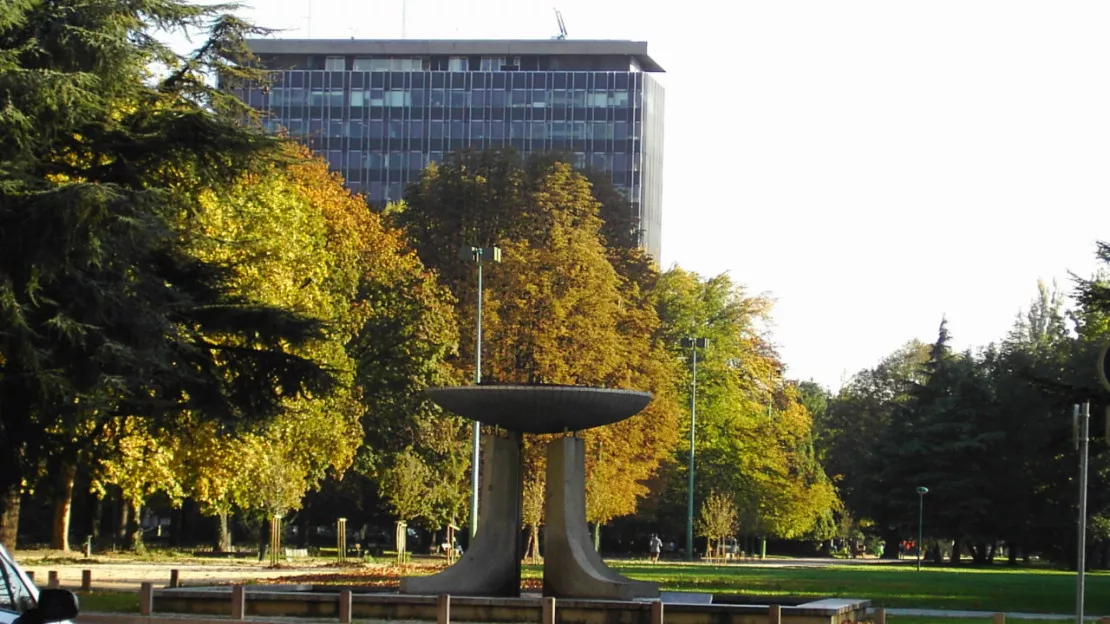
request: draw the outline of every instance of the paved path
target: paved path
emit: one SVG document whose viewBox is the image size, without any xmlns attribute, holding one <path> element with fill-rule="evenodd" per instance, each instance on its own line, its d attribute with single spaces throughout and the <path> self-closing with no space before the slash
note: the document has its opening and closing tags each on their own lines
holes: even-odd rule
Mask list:
<svg viewBox="0 0 1110 624">
<path fill-rule="evenodd" d="M 43 586 L 46 582 L 49 571 L 58 571 L 61 586 L 79 588 L 83 569 L 92 570 L 92 587 L 96 589 L 137 591 L 142 582 L 154 582 L 156 587 L 169 584 L 170 569 L 178 569 L 180 582 L 184 585 L 216 584 L 255 579 L 266 579 L 324 572 L 334 570 L 321 563 L 290 566 L 276 570 L 269 568 L 267 563 L 248 559 L 244 560 L 203 562 L 120 562 L 108 560 L 70 558 L 58 563 L 40 563 L 42 552 L 16 552 L 17 560 L 28 559 L 36 563 L 24 567 L 35 574 L 36 582 Z M 908 562 L 872 558 L 858 559 L 796 558 L 792 559 L 770 559 L 723 563 L 718 565 L 762 567 L 823 567 L 833 565 L 888 565 Z M 704 562 L 689 565 L 706 566 Z M 673 565 L 682 562 L 667 561 Z"/>
</svg>

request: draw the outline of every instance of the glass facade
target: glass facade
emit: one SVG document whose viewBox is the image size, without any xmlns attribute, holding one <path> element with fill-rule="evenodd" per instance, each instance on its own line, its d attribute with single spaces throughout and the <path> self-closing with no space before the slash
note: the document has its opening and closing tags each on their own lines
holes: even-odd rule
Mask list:
<svg viewBox="0 0 1110 624">
<path fill-rule="evenodd" d="M 256 89 L 245 94 L 250 105 L 263 112 L 270 129 L 284 128 L 328 160 L 332 169 L 342 174 L 351 189 L 363 193 L 376 206 L 402 198 L 406 185 L 417 178 L 427 164 L 462 148 L 512 148 L 523 154 L 554 151 L 572 154 L 576 165 L 609 171 L 614 185 L 626 193 L 641 224 L 641 244 L 658 260 L 660 247 L 663 89 L 650 75 L 639 71 L 500 71 L 510 59 L 493 58 L 471 63 L 451 57 L 447 71 L 418 70 L 419 59 L 357 59 L 343 71 L 338 59 L 327 58 L 325 70 L 276 70 L 268 90 Z"/>
</svg>

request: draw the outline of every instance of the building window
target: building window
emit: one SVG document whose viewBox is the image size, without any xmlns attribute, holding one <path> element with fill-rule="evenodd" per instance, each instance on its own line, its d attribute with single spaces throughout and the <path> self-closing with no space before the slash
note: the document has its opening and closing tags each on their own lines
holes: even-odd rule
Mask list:
<svg viewBox="0 0 1110 624">
<path fill-rule="evenodd" d="M 345 71 L 346 67 L 345 61 L 345 57 L 339 56 L 330 56 L 326 58 L 325 65 L 325 70 L 330 71 Z"/>
<path fill-rule="evenodd" d="M 390 59 L 386 58 L 356 58 L 353 65 L 354 71 L 387 71 L 390 67 Z"/>
<path fill-rule="evenodd" d="M 462 72 L 468 71 L 468 57 L 449 57 L 448 69 L 449 71 Z"/>
<path fill-rule="evenodd" d="M 354 90 L 350 92 L 349 98 L 349 102 L 351 107 L 362 107 L 364 103 L 365 95 L 365 91 Z"/>
<path fill-rule="evenodd" d="M 480 67 L 482 71 L 500 71 L 501 69 L 506 63 L 505 57 L 482 57 Z"/>
</svg>

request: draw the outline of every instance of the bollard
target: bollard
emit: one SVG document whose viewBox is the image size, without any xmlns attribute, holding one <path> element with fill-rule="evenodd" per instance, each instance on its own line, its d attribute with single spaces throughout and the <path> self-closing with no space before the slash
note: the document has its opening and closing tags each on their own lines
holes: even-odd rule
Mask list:
<svg viewBox="0 0 1110 624">
<path fill-rule="evenodd" d="M 176 588 L 180 587 L 179 570 L 177 569 L 171 569 L 170 574 L 169 588 Z"/>
<path fill-rule="evenodd" d="M 657 600 L 651 603 L 650 624 L 663 624 L 664 620 L 664 605 L 661 600 Z"/>
<path fill-rule="evenodd" d="M 781 605 L 770 605 L 769 610 L 769 624 L 781 624 Z"/>
<path fill-rule="evenodd" d="M 234 620 L 244 620 L 246 613 L 246 605 L 245 586 L 242 584 L 236 584 L 232 586 L 231 601 L 231 618 Z"/>
<path fill-rule="evenodd" d="M 450 595 L 439 595 L 437 598 L 437 611 L 436 620 L 437 624 L 450 624 Z"/>
<path fill-rule="evenodd" d="M 92 570 L 82 570 L 81 590 L 85 591 L 89 591 L 91 588 Z"/>
<path fill-rule="evenodd" d="M 874 610 L 874 624 L 886 624 L 886 618 L 885 607 L 876 607 Z"/>
<path fill-rule="evenodd" d="M 993 614 L 992 619 L 992 624 L 1005 624 L 1005 613 L 998 612 Z"/>
<path fill-rule="evenodd" d="M 153 612 L 153 584 L 150 582 L 144 582 L 140 584 L 139 603 L 140 615 L 150 617 Z"/>
<path fill-rule="evenodd" d="M 58 572 L 53 570 L 48 572 L 48 588 L 59 588 L 60 584 Z"/>
<path fill-rule="evenodd" d="M 352 621 L 352 591 L 349 589 L 344 589 L 340 591 L 339 598 L 339 621 L 343 624 L 350 624 Z"/>
<path fill-rule="evenodd" d="M 544 597 L 542 601 L 542 624 L 555 624 L 556 599 L 552 597 Z"/>
</svg>

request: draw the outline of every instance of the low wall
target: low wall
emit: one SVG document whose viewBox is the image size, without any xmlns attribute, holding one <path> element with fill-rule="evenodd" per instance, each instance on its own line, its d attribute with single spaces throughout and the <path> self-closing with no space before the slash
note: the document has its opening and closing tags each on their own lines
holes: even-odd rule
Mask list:
<svg viewBox="0 0 1110 624">
<path fill-rule="evenodd" d="M 271 586 L 261 588 L 245 587 L 245 612 L 248 617 L 340 618 L 340 588 L 324 591 L 276 591 Z M 515 598 L 489 598 L 452 596 L 450 602 L 450 619 L 457 621 L 492 623 L 541 622 L 543 601 L 539 596 Z M 624 601 L 557 599 L 556 604 L 558 624 L 651 624 L 652 600 Z M 437 621 L 437 598 L 433 596 L 404 595 L 393 593 L 356 593 L 351 596 L 351 616 L 355 619 Z M 697 604 L 664 601 L 665 616 L 667 624 L 767 624 L 771 619 L 771 604 Z M 211 588 L 163 589 L 153 591 L 153 613 L 181 613 L 226 617 L 232 613 L 230 588 Z M 840 624 L 865 621 L 870 601 L 861 599 L 825 599 L 801 604 L 779 606 L 783 624 Z"/>
</svg>

